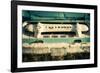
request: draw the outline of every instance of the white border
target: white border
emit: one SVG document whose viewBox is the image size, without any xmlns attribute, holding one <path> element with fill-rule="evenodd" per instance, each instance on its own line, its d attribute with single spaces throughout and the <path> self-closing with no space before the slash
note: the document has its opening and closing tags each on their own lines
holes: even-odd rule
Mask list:
<svg viewBox="0 0 100 73">
<path fill-rule="evenodd" d="M 93 64 L 94 62 L 94 10 L 90 9 L 84 9 L 70 8 L 65 8 L 51 7 L 46 7 L 40 6 L 42 7 L 38 6 L 24 6 L 26 5 L 22 6 L 24 5 L 20 5 L 16 8 L 19 8 L 17 9 L 18 13 L 17 11 L 18 19 L 18 26 L 17 24 L 18 28 L 17 27 L 18 32 L 17 35 L 18 39 L 18 43 L 17 41 L 18 46 L 17 51 L 17 65 L 18 63 L 17 67 L 19 68 L 32 67 L 51 66 L 66 65 L 71 65 L 86 64 Z M 90 59 L 84 60 L 70 60 L 66 61 L 68 60 L 64 61 L 55 61 L 41 62 L 30 62 L 22 63 L 22 10 L 31 10 L 46 11 L 53 11 L 68 12 L 77 12 L 81 13 L 79 12 L 84 13 L 90 13 L 90 25 L 91 23 L 90 29 L 91 33 L 90 31 L 90 38 L 91 36 L 90 42 L 90 46 L 91 44 L 90 49 Z"/>
</svg>

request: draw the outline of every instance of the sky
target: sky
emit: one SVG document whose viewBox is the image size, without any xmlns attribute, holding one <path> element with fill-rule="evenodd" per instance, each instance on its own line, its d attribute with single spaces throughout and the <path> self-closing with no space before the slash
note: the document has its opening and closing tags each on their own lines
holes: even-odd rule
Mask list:
<svg viewBox="0 0 100 73">
<path fill-rule="evenodd" d="M 22 13 L 23 21 L 45 21 L 50 20 L 48 21 L 53 20 L 90 20 L 90 14 L 88 13 L 82 13 L 68 12 L 58 12 L 44 11 L 33 11 L 27 10 L 23 10 Z"/>
</svg>

